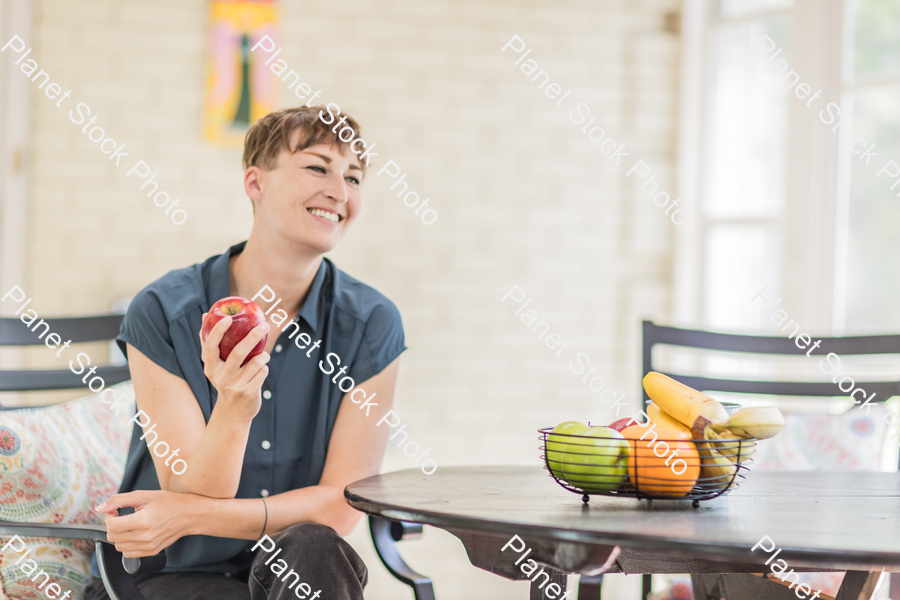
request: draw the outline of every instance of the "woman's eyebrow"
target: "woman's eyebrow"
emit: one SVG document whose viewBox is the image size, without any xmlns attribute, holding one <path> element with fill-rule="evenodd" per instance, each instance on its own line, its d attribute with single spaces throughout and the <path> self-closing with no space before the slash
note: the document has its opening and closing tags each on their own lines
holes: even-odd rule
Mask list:
<svg viewBox="0 0 900 600">
<path fill-rule="evenodd" d="M 329 157 L 315 152 L 304 152 L 307 154 L 313 155 L 318 157 L 325 161 L 327 163 L 325 164 L 330 164 L 333 160 Z"/>
</svg>

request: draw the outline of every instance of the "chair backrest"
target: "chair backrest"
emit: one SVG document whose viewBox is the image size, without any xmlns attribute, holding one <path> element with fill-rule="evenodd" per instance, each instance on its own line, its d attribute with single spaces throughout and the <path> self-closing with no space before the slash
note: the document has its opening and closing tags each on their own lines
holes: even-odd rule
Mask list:
<svg viewBox="0 0 900 600">
<path fill-rule="evenodd" d="M 118 314 L 109 314 L 93 316 L 43 319 L 50 326 L 49 331 L 57 334 L 65 341 L 76 343 L 107 341 L 113 340 L 118 334 L 124 315 Z M 84 388 L 83 375 L 77 375 L 68 368 L 47 370 L 0 370 L 0 392 L 45 391 Z M 45 345 L 44 341 L 23 322 L 18 318 L 0 318 L 0 346 L 32 346 Z M 106 387 L 130 379 L 129 370 L 127 366 L 99 366 L 95 374 L 103 379 Z M 0 404 L 0 410 L 8 409 Z"/>
<path fill-rule="evenodd" d="M 775 337 L 718 333 L 661 326 L 655 324 L 651 321 L 643 321 L 643 375 L 655 370 L 652 360 L 652 350 L 655 345 L 660 344 L 691 348 L 771 355 L 795 355 L 805 354 L 805 350 L 798 347 L 793 339 L 782 336 Z M 664 373 L 669 376 L 697 390 L 771 395 L 824 397 L 847 396 L 850 393 L 840 391 L 835 383 L 825 382 L 766 381 L 722 379 Z M 876 335 L 821 338 L 821 346 L 809 355 L 820 359 L 831 352 L 840 356 L 853 355 L 900 354 L 900 335 Z M 900 393 L 900 380 L 893 381 L 855 382 L 856 386 L 876 395 L 872 402 L 882 402 Z M 650 399 L 644 390 L 643 396 L 645 406 Z"/>
<path fill-rule="evenodd" d="M 794 340 L 784 336 L 775 337 L 718 333 L 661 326 L 643 320 L 643 376 L 652 371 L 664 372 L 653 366 L 653 347 L 658 344 L 689 348 L 735 352 L 749 354 L 794 356 L 805 354 L 808 350 L 799 348 Z M 900 381 L 854 381 L 853 389 L 842 391 L 838 385 L 842 382 L 808 382 L 724 379 L 684 375 L 666 372 L 663 373 L 697 390 L 766 395 L 824 397 L 849 396 L 857 387 L 865 391 L 865 399 L 873 403 L 883 402 L 900 393 Z M 821 345 L 810 353 L 817 361 L 831 352 L 840 356 L 861 355 L 900 354 L 900 335 L 876 335 L 821 338 Z M 644 408 L 650 400 L 643 390 Z"/>
</svg>

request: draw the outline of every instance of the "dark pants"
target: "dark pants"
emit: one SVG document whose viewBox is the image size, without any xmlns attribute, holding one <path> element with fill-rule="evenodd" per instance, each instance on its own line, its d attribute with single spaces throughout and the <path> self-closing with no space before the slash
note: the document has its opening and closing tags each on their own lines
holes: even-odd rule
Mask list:
<svg viewBox="0 0 900 600">
<path fill-rule="evenodd" d="M 147 600 L 285 600 L 292 598 L 326 600 L 363 600 L 363 587 L 367 584 L 367 568 L 355 551 L 330 527 L 314 523 L 303 523 L 292 526 L 274 537 L 275 544 L 281 551 L 269 565 L 264 564 L 277 550 L 270 553 L 263 552 L 264 546 L 257 549 L 249 573 L 249 581 L 238 577 L 198 572 L 160 573 L 136 576 L 138 587 Z M 86 589 L 85 600 L 109 600 L 101 579 L 93 579 Z M 292 569 L 299 577 L 291 574 Z"/>
</svg>

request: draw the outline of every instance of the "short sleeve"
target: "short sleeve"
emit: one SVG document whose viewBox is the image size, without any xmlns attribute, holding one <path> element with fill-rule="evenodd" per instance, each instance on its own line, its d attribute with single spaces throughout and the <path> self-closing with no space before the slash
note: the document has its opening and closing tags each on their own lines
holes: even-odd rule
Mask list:
<svg viewBox="0 0 900 600">
<path fill-rule="evenodd" d="M 351 371 L 351 376 L 355 381 L 360 383 L 378 374 L 403 352 L 407 349 L 402 321 L 399 311 L 393 303 L 384 298 L 371 312 L 365 324 L 363 336 L 359 353 Z"/>
<path fill-rule="evenodd" d="M 137 294 L 130 304 L 120 328 L 120 332 L 116 339 L 120 348 L 127 358 L 126 344 L 133 346 L 155 363 L 178 377 L 186 379 L 177 359 L 170 332 L 170 324 L 157 293 L 148 288 L 146 288 Z"/>
</svg>

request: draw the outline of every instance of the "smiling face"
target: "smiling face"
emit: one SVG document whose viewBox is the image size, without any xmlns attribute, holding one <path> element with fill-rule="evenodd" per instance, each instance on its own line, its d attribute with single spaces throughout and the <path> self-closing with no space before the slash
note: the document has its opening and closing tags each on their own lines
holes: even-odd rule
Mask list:
<svg viewBox="0 0 900 600">
<path fill-rule="evenodd" d="M 358 158 L 348 151 L 344 154 L 336 145 L 316 144 L 294 153 L 281 149 L 275 168 L 269 169 L 252 166 L 245 171 L 245 190 L 254 203 L 255 211 L 254 229 L 263 228 L 264 238 L 273 235 L 292 245 L 296 244 L 308 247 L 315 255 L 332 251 L 342 239 L 361 209 L 360 185 L 363 174 Z"/>
</svg>

